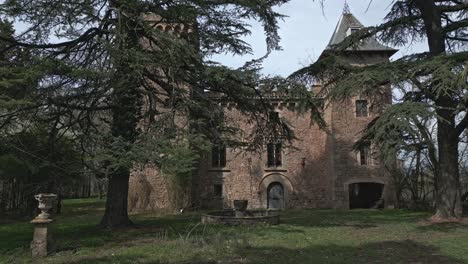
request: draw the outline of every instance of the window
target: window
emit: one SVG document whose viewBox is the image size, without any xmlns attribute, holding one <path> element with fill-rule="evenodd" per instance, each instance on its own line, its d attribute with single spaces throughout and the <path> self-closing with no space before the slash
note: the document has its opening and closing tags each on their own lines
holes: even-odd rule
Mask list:
<svg viewBox="0 0 468 264">
<path fill-rule="evenodd" d="M 282 150 L 282 144 L 280 143 L 268 143 L 267 146 L 267 166 L 270 167 L 278 167 L 282 165 L 282 154 L 281 156 Z"/>
<path fill-rule="evenodd" d="M 356 117 L 367 117 L 368 115 L 367 104 L 367 100 L 356 100 Z"/>
<path fill-rule="evenodd" d="M 370 165 L 370 144 L 368 143 L 369 144 L 362 145 L 359 149 L 359 157 L 360 165 L 364 166 L 369 165 Z"/>
<path fill-rule="evenodd" d="M 347 36 L 348 36 L 357 32 L 361 29 L 359 28 L 349 28 L 347 32 Z"/>
<path fill-rule="evenodd" d="M 212 148 L 212 167 L 217 168 L 222 168 L 226 166 L 226 147 L 223 145 L 214 145 Z"/>
<path fill-rule="evenodd" d="M 272 111 L 274 112 L 270 112 L 268 116 L 269 121 L 273 123 L 275 123 L 279 122 L 279 114 L 280 113 L 276 112 Z"/>
<path fill-rule="evenodd" d="M 223 185 L 221 184 L 214 184 L 213 187 L 213 194 L 216 198 L 217 197 L 221 198 L 223 193 Z"/>
<path fill-rule="evenodd" d="M 214 119 L 218 124 L 220 123 L 224 123 L 225 119 L 225 116 L 223 111 L 221 110 L 216 112 L 215 113 Z"/>
</svg>

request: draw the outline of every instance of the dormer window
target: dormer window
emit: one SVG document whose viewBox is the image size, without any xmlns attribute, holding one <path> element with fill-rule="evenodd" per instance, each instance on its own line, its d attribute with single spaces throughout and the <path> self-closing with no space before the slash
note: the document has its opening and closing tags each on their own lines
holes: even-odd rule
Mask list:
<svg viewBox="0 0 468 264">
<path fill-rule="evenodd" d="M 353 28 L 349 28 L 347 32 L 347 36 L 348 36 L 357 32 L 362 28 L 354 27 L 355 28 L 351 27 Z"/>
</svg>

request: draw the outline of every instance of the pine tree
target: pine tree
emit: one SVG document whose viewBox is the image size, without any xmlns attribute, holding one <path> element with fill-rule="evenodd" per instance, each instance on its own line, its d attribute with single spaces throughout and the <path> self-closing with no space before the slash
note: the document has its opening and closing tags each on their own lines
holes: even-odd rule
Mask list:
<svg viewBox="0 0 468 264">
<path fill-rule="evenodd" d="M 70 134 L 81 141 L 83 148 L 97 142 L 107 155 L 102 162 L 109 171 L 109 184 L 105 214 L 101 222 L 104 227 L 124 226 L 131 223 L 127 211 L 128 186 L 130 171 L 135 164 L 149 158 L 135 155 L 135 150 L 145 145 L 141 141 L 149 131 L 165 134 L 172 129 L 180 116 L 192 116 L 189 132 L 198 133 L 209 133 L 209 126 L 203 125 L 212 118 L 216 104 L 211 104 L 209 98 L 202 95 L 207 91 L 213 92 L 238 104 L 239 109 L 249 115 L 259 114 L 269 107 L 264 104 L 257 104 L 243 99 L 257 95 L 258 76 L 255 62 L 248 64 L 242 69 L 232 70 L 209 61 L 211 55 L 221 53 L 244 54 L 252 52 L 249 44 L 240 39 L 250 33 L 248 19 L 262 22 L 266 38 L 266 44 L 269 52 L 279 48 L 278 21 L 282 16 L 274 11 L 273 7 L 283 4 L 288 0 L 205 1 L 193 0 L 171 1 L 117 0 L 106 1 L 102 0 L 50 1 L 6 0 L 0 7 L 0 17 L 20 20 L 28 28 L 20 35 L 0 36 L 2 43 L 2 54 L 16 48 L 26 49 L 37 57 L 36 66 L 41 72 L 41 78 L 36 87 L 38 107 L 54 129 Z M 151 154 L 161 154 L 156 148 Z M 16 112 L 8 112 L 13 117 Z"/>
<path fill-rule="evenodd" d="M 19 47 L 11 48 L 7 49 L 8 43 L 0 41 L 0 49 L 5 51 L 1 53 L 0 60 L 0 108 L 13 112 L 31 105 L 31 98 L 35 95 L 32 87 L 37 78 L 36 72 L 34 71 L 34 67 L 28 68 L 24 65 L 32 59 L 29 53 Z M 12 23 L 6 20 L 0 19 L 0 38 L 10 38 L 13 36 L 14 32 Z M 2 112 L 0 116 L 0 127 L 2 133 L 9 130 L 11 126 L 14 126 L 15 118 Z"/>
<path fill-rule="evenodd" d="M 389 85 L 394 86 L 396 95 L 401 95 L 401 100 L 387 108 L 383 114 L 372 122 L 363 134 L 362 142 L 370 139 L 380 146 L 382 154 L 387 157 L 393 157 L 413 139 L 419 137 L 425 138 L 423 144 L 427 144 L 430 158 L 434 166 L 436 197 L 435 202 L 436 211 L 431 220 L 442 221 L 460 218 L 462 214 L 462 209 L 458 154 L 460 138 L 468 124 L 467 69 L 468 53 L 466 49 L 468 41 L 468 5 L 467 1 L 449 0 L 395 0 L 382 25 L 364 28 L 348 37 L 340 44 L 335 47 L 339 52 L 358 46 L 360 42 L 370 38 L 377 38 L 383 42 L 399 46 L 423 40 L 428 42 L 429 52 L 414 54 L 389 62 L 360 67 L 350 65 L 341 59 L 338 52 L 296 72 L 290 77 L 307 80 L 311 77 L 326 80 L 325 87 L 330 90 L 327 94 L 327 100 L 342 100 L 356 94 L 372 97 L 385 92 Z M 434 119 L 437 125 L 437 137 L 433 138 L 427 127 L 421 125 L 426 119 Z"/>
</svg>

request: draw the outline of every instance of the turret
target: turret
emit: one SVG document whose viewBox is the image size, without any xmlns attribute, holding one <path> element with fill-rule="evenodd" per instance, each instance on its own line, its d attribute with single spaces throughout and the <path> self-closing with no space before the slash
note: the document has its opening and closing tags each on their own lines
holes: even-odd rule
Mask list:
<svg viewBox="0 0 468 264">
<path fill-rule="evenodd" d="M 364 28 L 363 24 L 351 13 L 348 6 L 346 5 L 330 40 L 327 46 L 320 56 L 319 60 L 323 59 L 331 53 L 342 56 L 348 60 L 352 64 L 372 64 L 386 61 L 399 50 L 383 45 L 377 41 L 375 37 L 371 37 L 361 41 L 358 45 L 354 45 L 343 50 L 339 50 L 336 45 L 342 42 L 347 37 L 363 28 Z"/>
</svg>

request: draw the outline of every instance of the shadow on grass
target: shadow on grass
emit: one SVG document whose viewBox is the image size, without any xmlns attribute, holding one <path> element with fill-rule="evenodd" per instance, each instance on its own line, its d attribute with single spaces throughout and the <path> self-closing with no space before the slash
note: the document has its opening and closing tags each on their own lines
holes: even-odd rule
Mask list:
<svg viewBox="0 0 468 264">
<path fill-rule="evenodd" d="M 50 225 L 52 236 L 56 242 L 55 252 L 68 251 L 73 251 L 82 248 L 97 248 L 105 245 L 109 246 L 140 238 L 152 237 L 156 236 L 160 237 L 163 230 L 168 239 L 178 238 L 190 231 L 191 228 L 200 221 L 199 215 L 194 213 L 185 215 L 175 216 L 154 216 L 145 215 L 132 217 L 136 225 L 126 228 L 121 228 L 114 230 L 103 229 L 97 226 L 103 213 L 100 210 L 99 203 L 87 203 L 67 204 L 62 215 L 54 216 L 55 221 Z M 33 225 L 26 221 L 24 221 L 0 225 L 0 255 L 8 255 L 10 252 L 19 250 L 28 251 L 29 245 L 32 239 L 33 231 Z"/>
<path fill-rule="evenodd" d="M 468 220 L 465 220 L 464 223 L 434 223 L 436 224 L 425 223 L 417 227 L 416 230 L 423 232 L 431 231 L 436 232 L 443 232 L 445 233 L 457 231 L 468 230 Z"/>
<path fill-rule="evenodd" d="M 85 259 L 68 262 L 66 263 L 75 264 L 85 264 L 114 263 L 118 263 L 122 264 L 127 263 L 141 263 L 164 264 L 169 264 L 167 263 L 176 264 L 218 264 L 219 262 L 212 260 L 204 260 L 199 257 L 190 260 L 182 261 L 174 261 L 169 262 L 165 261 L 159 261 L 153 258 L 136 254 L 130 254 L 123 256 L 105 256 L 93 258 L 85 258 Z"/>
<path fill-rule="evenodd" d="M 98 256 L 86 256 L 66 262 L 78 264 L 91 263 L 156 263 L 189 264 L 212 264 L 216 263 L 237 264 L 274 264 L 297 263 L 400 263 L 453 264 L 464 263 L 460 260 L 452 257 L 442 255 L 437 248 L 419 243 L 411 240 L 406 240 L 402 241 L 389 241 L 363 244 L 359 246 L 327 245 L 313 245 L 301 248 L 288 248 L 279 246 L 271 247 L 256 247 L 247 245 L 237 248 L 228 256 L 218 256 L 214 259 L 209 257 L 200 256 L 195 253 L 189 256 L 185 256 L 181 259 L 176 257 L 170 261 L 163 261 L 150 254 L 140 253 L 138 254 L 132 253 Z M 193 251 L 197 251 L 194 247 Z"/>
<path fill-rule="evenodd" d="M 404 210 L 368 210 L 323 210 L 307 209 L 305 210 L 293 210 L 284 212 L 281 216 L 281 223 L 304 227 L 335 227 L 346 226 L 360 229 L 376 227 L 382 224 L 391 224 L 414 223 L 429 216 L 428 212 L 412 212 Z"/>
<path fill-rule="evenodd" d="M 103 214 L 105 205 L 105 199 L 91 198 L 87 199 L 71 199 L 63 200 L 62 205 L 62 212 L 59 216 L 71 217 L 78 216 L 93 214 Z"/>
<path fill-rule="evenodd" d="M 298 249 L 291 249 L 280 247 L 266 247 L 241 249 L 238 253 L 241 256 L 248 259 L 248 263 L 338 263 L 435 263 L 441 264 L 446 263 L 456 264 L 463 263 L 461 260 L 440 254 L 437 248 L 408 240 L 403 241 L 389 241 L 365 244 L 355 247 L 351 246 L 331 245 L 319 245 Z"/>
<path fill-rule="evenodd" d="M 105 201 L 96 199 L 73 199 L 65 200 L 62 214 L 55 217 L 56 222 L 52 224 L 54 235 L 58 242 L 58 251 L 71 250 L 84 247 L 92 248 L 102 246 L 108 243 L 118 243 L 122 241 L 130 240 L 134 237 L 150 237 L 154 235 L 159 236 L 162 229 L 168 230 L 168 238 L 176 238 L 186 235 L 192 227 L 200 222 L 200 214 L 196 212 L 172 216 L 160 216 L 152 214 L 132 215 L 135 226 L 121 230 L 110 231 L 97 228 L 102 212 L 102 208 Z M 227 235 L 234 235 L 239 232 L 253 232 L 260 236 L 268 236 L 270 232 L 285 233 L 304 233 L 303 227 L 351 227 L 357 229 L 363 229 L 375 227 L 382 224 L 415 222 L 428 215 L 424 213 L 418 213 L 396 210 L 355 210 L 345 211 L 323 210 L 290 210 L 282 213 L 281 218 L 282 228 L 277 228 L 273 230 L 266 228 L 242 229 L 220 226 L 214 226 L 210 229 Z M 0 225 L 0 253 L 22 247 L 27 248 L 32 238 L 32 225 L 27 222 L 21 222 L 12 224 Z"/>
<path fill-rule="evenodd" d="M 62 215 L 54 217 L 57 221 L 52 226 L 58 246 L 55 253 L 58 258 L 68 254 L 75 257 L 62 263 L 133 263 L 137 262 L 154 263 L 167 263 L 156 259 L 159 253 L 131 252 L 123 253 L 113 249 L 136 248 L 151 244 L 156 248 L 163 243 L 191 238 L 200 239 L 209 246 L 216 247 L 217 237 L 228 238 L 237 238 L 246 234 L 260 236 L 262 240 L 275 238 L 284 239 L 283 234 L 301 234 L 310 227 L 351 227 L 355 229 L 365 229 L 387 224 L 409 224 L 417 226 L 417 222 L 429 216 L 429 214 L 399 210 L 355 210 L 345 211 L 323 210 L 292 210 L 283 212 L 281 216 L 281 225 L 277 227 L 232 227 L 212 225 L 208 227 L 200 226 L 200 212 L 194 212 L 173 216 L 150 214 L 131 215 L 136 225 L 131 227 L 112 231 L 101 229 L 97 227 L 103 212 L 104 201 L 95 199 L 85 200 L 76 199 L 65 201 Z M 235 248 L 232 258 L 226 259 L 222 256 L 216 256 L 218 263 L 196 250 L 197 245 L 186 245 L 191 253 L 191 258 L 175 258 L 171 263 L 179 264 L 190 263 L 198 264 L 221 263 L 343 263 L 344 259 L 351 263 L 389 263 L 393 262 L 400 263 L 416 262 L 425 263 L 461 263 L 459 260 L 440 255 L 436 248 L 431 247 L 411 241 L 392 241 L 387 242 L 364 244 L 360 247 L 322 244 L 302 248 L 268 247 L 240 246 Z M 19 248 L 24 250 L 17 255 L 29 255 L 29 244 L 32 237 L 32 225 L 26 222 L 0 225 L 0 256 L 4 250 L 13 252 Z M 447 226 L 418 227 L 423 231 L 429 228 L 447 232 L 457 228 L 466 228 L 466 226 Z M 81 251 L 82 256 L 75 256 L 75 251 Z M 281 239 L 277 241 L 278 245 L 282 245 Z M 168 253 L 177 255 L 177 251 Z M 110 255 L 112 250 L 116 256 Z"/>
<path fill-rule="evenodd" d="M 151 239 L 157 238 L 167 240 L 180 238 L 190 232 L 193 236 L 200 235 L 200 228 L 194 228 L 200 223 L 200 218 L 198 214 L 186 214 L 188 215 L 166 216 L 136 216 L 132 219 L 135 224 L 129 227 L 119 228 L 111 230 L 107 229 L 103 229 L 97 225 L 99 222 L 100 217 L 92 219 L 82 219 L 82 221 L 67 221 L 63 223 L 59 223 L 54 227 L 55 235 L 57 242 L 60 246 L 56 247 L 56 252 L 73 250 L 85 247 L 90 248 L 105 246 L 109 247 L 117 245 L 132 244 L 134 240 Z"/>
<path fill-rule="evenodd" d="M 95 233 L 99 235 L 95 226 L 102 214 L 102 209 L 105 201 L 96 199 L 71 199 L 63 201 L 62 210 L 61 214 L 51 216 L 56 221 L 50 225 L 55 238 L 67 237 L 70 240 L 75 239 Z M 8 253 L 10 251 L 15 250 L 20 248 L 27 249 L 32 239 L 33 231 L 33 225 L 28 222 L 32 219 L 26 218 L 22 220 L 0 224 L 0 254 Z M 70 248 L 69 243 L 65 243 L 64 247 Z"/>
</svg>

